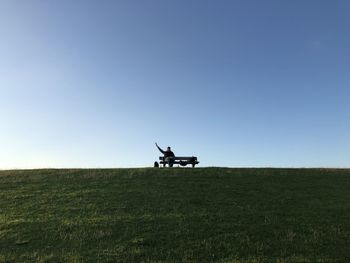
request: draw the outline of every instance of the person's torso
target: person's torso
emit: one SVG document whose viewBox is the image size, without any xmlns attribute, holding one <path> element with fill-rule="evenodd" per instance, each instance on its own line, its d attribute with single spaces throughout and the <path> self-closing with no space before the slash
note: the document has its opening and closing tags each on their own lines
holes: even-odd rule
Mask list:
<svg viewBox="0 0 350 263">
<path fill-rule="evenodd" d="M 165 151 L 164 153 L 164 157 L 174 157 L 175 156 L 173 152 L 171 151 Z"/>
</svg>

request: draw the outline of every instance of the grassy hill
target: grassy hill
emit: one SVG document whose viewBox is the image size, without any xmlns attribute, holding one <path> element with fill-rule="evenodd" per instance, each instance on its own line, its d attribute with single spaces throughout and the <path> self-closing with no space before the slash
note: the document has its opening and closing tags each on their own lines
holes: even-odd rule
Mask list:
<svg viewBox="0 0 350 263">
<path fill-rule="evenodd" d="M 0 171 L 0 262 L 227 262 L 348 262 L 350 257 L 350 170 L 314 169 L 227 169 L 223 168 L 169 169 L 148 169 L 52 170 Z"/>
</svg>

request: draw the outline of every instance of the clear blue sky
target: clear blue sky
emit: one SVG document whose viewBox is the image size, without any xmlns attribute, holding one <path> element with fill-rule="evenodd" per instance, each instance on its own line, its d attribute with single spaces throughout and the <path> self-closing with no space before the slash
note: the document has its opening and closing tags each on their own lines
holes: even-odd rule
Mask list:
<svg viewBox="0 0 350 263">
<path fill-rule="evenodd" d="M 176 155 L 198 155 L 202 166 L 349 167 L 350 155 L 350 0 L 296 0 L 290 1 L 276 0 L 208 1 L 204 0 L 94 1 L 80 0 L 32 1 L 1 0 L 0 8 L 0 168 L 61 167 L 133 167 L 152 166 L 159 155 L 154 145 L 156 141 L 163 147 L 171 145 Z"/>
</svg>

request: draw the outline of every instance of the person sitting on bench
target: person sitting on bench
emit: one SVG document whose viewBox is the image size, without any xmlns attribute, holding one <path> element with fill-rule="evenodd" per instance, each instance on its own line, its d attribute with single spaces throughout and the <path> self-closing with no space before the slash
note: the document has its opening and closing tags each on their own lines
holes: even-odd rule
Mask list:
<svg viewBox="0 0 350 263">
<path fill-rule="evenodd" d="M 175 154 L 171 151 L 171 147 L 167 147 L 167 150 L 165 151 L 160 148 L 157 143 L 155 143 L 157 147 L 162 154 L 164 154 L 164 162 L 167 163 L 168 163 L 169 167 L 173 167 L 173 166 L 175 159 Z"/>
</svg>

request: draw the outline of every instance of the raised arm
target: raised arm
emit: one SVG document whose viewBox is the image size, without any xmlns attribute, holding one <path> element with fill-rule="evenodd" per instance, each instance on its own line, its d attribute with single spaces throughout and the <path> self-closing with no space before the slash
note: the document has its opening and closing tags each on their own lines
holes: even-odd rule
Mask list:
<svg viewBox="0 0 350 263">
<path fill-rule="evenodd" d="M 160 152 L 164 154 L 165 151 L 164 151 L 159 147 L 157 143 L 155 143 L 157 148 L 158 148 Z"/>
</svg>

